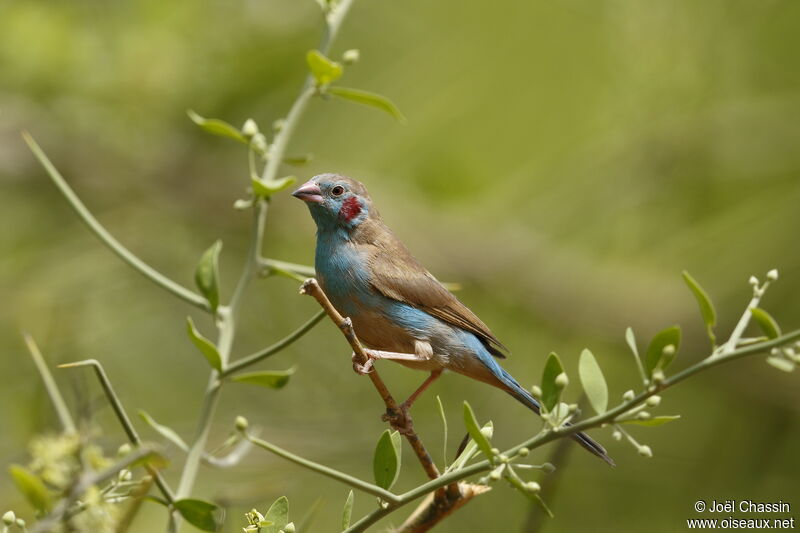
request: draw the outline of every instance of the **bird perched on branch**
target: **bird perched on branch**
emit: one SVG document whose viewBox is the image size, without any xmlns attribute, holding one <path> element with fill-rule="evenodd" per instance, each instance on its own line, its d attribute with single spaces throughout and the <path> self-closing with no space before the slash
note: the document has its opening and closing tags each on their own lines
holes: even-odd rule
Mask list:
<svg viewBox="0 0 800 533">
<path fill-rule="evenodd" d="M 353 362 L 359 373 L 368 373 L 374 359 L 394 360 L 408 367 L 431 372 L 430 376 L 401 406 L 407 410 L 416 398 L 446 369 L 462 374 L 502 389 L 536 413 L 541 411 L 536 399 L 499 365 L 496 358 L 504 358 L 505 348 L 484 323 L 426 270 L 382 221 L 364 186 L 356 180 L 336 174 L 323 174 L 314 177 L 297 189 L 292 195 L 306 202 L 317 227 L 315 266 L 318 282 L 335 308 L 343 315 L 351 319 L 357 336 L 367 348 L 368 362 L 363 366 Z M 585 448 L 609 463 L 614 464 L 603 447 L 582 432 L 572 436 Z"/>
</svg>

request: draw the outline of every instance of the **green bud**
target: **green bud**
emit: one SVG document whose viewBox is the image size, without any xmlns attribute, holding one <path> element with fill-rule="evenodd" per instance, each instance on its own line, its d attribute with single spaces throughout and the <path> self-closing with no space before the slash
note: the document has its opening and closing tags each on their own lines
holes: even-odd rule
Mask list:
<svg viewBox="0 0 800 533">
<path fill-rule="evenodd" d="M 478 483 L 482 485 L 488 485 L 489 481 L 488 477 L 485 476 L 478 479 Z"/>
<path fill-rule="evenodd" d="M 495 470 L 489 474 L 489 477 L 492 481 L 496 481 L 500 479 L 501 475 L 501 474 L 499 471 Z"/>
<path fill-rule="evenodd" d="M 647 412 L 643 411 L 637 414 L 637 419 L 640 420 L 647 420 L 651 418 L 651 414 Z"/>
<path fill-rule="evenodd" d="M 290 522 L 284 527 L 282 531 L 286 533 L 295 533 L 296 529 L 296 528 L 293 522 Z"/>
<path fill-rule="evenodd" d="M 493 429 L 489 427 L 482 427 L 480 431 L 487 439 L 491 439 L 493 435 Z"/>
<path fill-rule="evenodd" d="M 7 511 L 3 516 L 2 518 L 3 522 L 6 526 L 10 526 L 15 524 L 16 520 L 16 516 L 14 512 L 12 511 Z"/>
<path fill-rule="evenodd" d="M 354 64 L 359 60 L 360 56 L 360 51 L 357 49 L 350 49 L 345 51 L 342 57 L 343 62 L 348 65 Z"/>
<path fill-rule="evenodd" d="M 577 412 L 578 410 L 578 405 L 576 404 L 570 404 L 568 407 L 568 412 L 569 414 L 573 414 Z"/>
<path fill-rule="evenodd" d="M 117 456 L 119 457 L 123 457 L 128 455 L 132 451 L 132 447 L 129 443 L 125 443 L 121 445 L 120 445 L 117 451 Z"/>
<path fill-rule="evenodd" d="M 132 472 L 127 469 L 123 469 L 119 471 L 118 476 L 118 480 L 122 482 L 126 482 L 131 480 L 132 478 Z"/>
<path fill-rule="evenodd" d="M 492 455 L 496 456 L 500 454 L 500 452 L 498 448 L 491 448 L 490 452 L 491 450 Z"/>
<path fill-rule="evenodd" d="M 497 457 L 498 461 L 502 463 L 508 463 L 509 461 L 509 457 L 504 454 L 499 454 Z"/>
<path fill-rule="evenodd" d="M 248 421 L 245 417 L 241 416 L 237 416 L 235 420 L 235 426 L 238 431 L 243 432 L 247 430 L 249 425 Z"/>
<path fill-rule="evenodd" d="M 256 123 L 252 118 L 248 118 L 245 122 L 241 130 L 242 134 L 248 139 L 254 136 L 260 132 Z"/>
<path fill-rule="evenodd" d="M 778 270 L 776 269 L 771 269 L 767 274 L 767 279 L 771 281 L 776 281 L 778 278 Z"/>
<path fill-rule="evenodd" d="M 619 430 L 615 430 L 612 434 L 612 438 L 617 441 L 619 441 L 621 440 L 623 435 L 622 434 Z"/>
<path fill-rule="evenodd" d="M 541 491 L 541 487 L 540 486 L 537 482 L 532 481 L 530 482 L 525 483 L 524 487 L 526 491 L 530 492 L 535 494 L 540 492 Z"/>
<path fill-rule="evenodd" d="M 654 407 L 659 405 L 661 400 L 661 396 L 656 395 L 649 397 L 646 401 L 646 405 L 650 407 Z"/>
<path fill-rule="evenodd" d="M 234 209 L 239 210 L 244 210 L 248 209 L 252 207 L 253 203 L 252 199 L 237 199 L 233 205 Z"/>
<path fill-rule="evenodd" d="M 542 392 L 540 387 L 535 385 L 531 388 L 531 393 L 534 398 L 541 398 Z"/>
<path fill-rule="evenodd" d="M 639 455 L 644 456 L 642 457 L 652 458 L 653 455 L 650 447 L 646 445 L 643 445 L 639 446 L 638 451 Z"/>
<path fill-rule="evenodd" d="M 275 132 L 276 133 L 280 132 L 283 128 L 285 124 L 285 119 L 279 119 L 274 121 L 272 125 L 274 133 Z"/>
<path fill-rule="evenodd" d="M 266 153 L 268 149 L 268 144 L 265 136 L 261 133 L 257 133 L 252 137 L 251 142 L 255 150 L 260 153 Z"/>
<path fill-rule="evenodd" d="M 657 370 L 653 372 L 652 379 L 653 383 L 658 384 L 663 383 L 665 376 L 662 370 Z"/>
<path fill-rule="evenodd" d="M 548 474 L 552 473 L 556 470 L 555 466 L 550 463 L 544 463 L 541 468 L 543 472 Z"/>
<path fill-rule="evenodd" d="M 623 395 L 623 400 L 628 401 L 630 401 L 634 399 L 635 395 L 634 391 L 632 390 L 627 390 Z"/>
<path fill-rule="evenodd" d="M 522 447 L 518 452 L 518 455 L 522 457 L 527 457 L 525 456 L 529 455 L 530 450 L 526 447 Z"/>
<path fill-rule="evenodd" d="M 556 377 L 555 382 L 556 387 L 560 389 L 563 389 L 568 385 L 569 381 L 568 376 L 564 373 L 562 372 Z"/>
<path fill-rule="evenodd" d="M 756 277 L 751 275 L 748 281 L 748 282 L 751 286 L 756 287 L 759 285 L 759 281 Z"/>
<path fill-rule="evenodd" d="M 21 518 L 17 518 L 16 523 L 17 527 L 24 530 L 26 527 L 26 522 L 25 520 Z"/>
<path fill-rule="evenodd" d="M 672 344 L 668 344 L 662 349 L 662 353 L 666 355 L 672 355 L 674 354 L 676 350 L 674 345 Z"/>
</svg>

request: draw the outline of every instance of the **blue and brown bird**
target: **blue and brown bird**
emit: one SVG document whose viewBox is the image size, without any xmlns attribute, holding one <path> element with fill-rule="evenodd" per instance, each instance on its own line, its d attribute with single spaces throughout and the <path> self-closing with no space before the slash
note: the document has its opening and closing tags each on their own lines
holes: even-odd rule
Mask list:
<svg viewBox="0 0 800 533">
<path fill-rule="evenodd" d="M 484 323 L 449 291 L 415 259 L 406 247 L 383 222 L 365 187 L 356 180 L 336 174 L 322 174 L 314 177 L 297 189 L 292 195 L 306 202 L 317 227 L 315 265 L 317 280 L 336 310 L 351 319 L 356 334 L 365 346 L 369 359 L 365 365 L 353 365 L 362 373 L 368 373 L 374 359 L 394 360 L 410 368 L 431 372 L 430 376 L 402 406 L 406 411 L 416 398 L 446 369 L 492 385 L 505 391 L 536 413 L 540 413 L 540 404 L 497 361 L 507 350 Z M 613 465 L 604 448 L 585 434 L 577 433 L 573 437 L 586 449 Z"/>
</svg>

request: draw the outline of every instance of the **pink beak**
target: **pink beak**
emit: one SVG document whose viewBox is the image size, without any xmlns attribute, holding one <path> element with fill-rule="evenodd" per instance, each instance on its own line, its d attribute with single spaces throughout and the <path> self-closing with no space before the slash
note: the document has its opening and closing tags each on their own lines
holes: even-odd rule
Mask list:
<svg viewBox="0 0 800 533">
<path fill-rule="evenodd" d="M 323 201 L 322 193 L 318 185 L 313 180 L 309 180 L 292 193 L 293 196 L 308 203 L 322 203 Z"/>
</svg>

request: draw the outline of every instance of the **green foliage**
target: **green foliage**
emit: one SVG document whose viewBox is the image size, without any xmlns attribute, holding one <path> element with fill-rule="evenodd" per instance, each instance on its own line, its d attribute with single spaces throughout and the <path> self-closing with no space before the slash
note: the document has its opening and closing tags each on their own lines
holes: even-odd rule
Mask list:
<svg viewBox="0 0 800 533">
<path fill-rule="evenodd" d="M 343 73 L 343 68 L 341 64 L 328 58 L 318 50 L 310 50 L 305 57 L 309 68 L 318 86 L 325 86 L 339 79 Z"/>
<path fill-rule="evenodd" d="M 396 481 L 399 475 L 401 464 L 401 443 L 399 431 L 391 431 L 387 429 L 382 434 L 377 443 L 373 460 L 373 472 L 375 481 L 378 486 L 385 489 L 390 489 Z"/>
<path fill-rule="evenodd" d="M 665 370 L 670 365 L 678 351 L 680 345 L 681 335 L 681 331 L 679 326 L 672 326 L 661 331 L 654 336 L 649 345 L 645 357 L 647 376 L 652 377 L 653 373 L 656 369 Z"/>
<path fill-rule="evenodd" d="M 750 310 L 754 319 L 766 336 L 771 339 L 777 338 L 781 335 L 781 331 L 779 325 L 769 313 L 763 309 L 758 307 L 752 307 Z"/>
<path fill-rule="evenodd" d="M 139 410 L 139 415 L 142 420 L 162 436 L 171 442 L 177 447 L 185 452 L 188 451 L 189 447 L 181 437 L 170 427 L 157 423 L 148 413 L 143 410 Z"/>
<path fill-rule="evenodd" d="M 558 376 L 564 373 L 563 367 L 556 353 L 552 352 L 547 356 L 541 382 L 542 398 L 542 405 L 545 411 L 550 412 L 555 408 L 559 400 L 562 388 L 555 383 Z"/>
<path fill-rule="evenodd" d="M 196 330 L 193 321 L 191 317 L 187 317 L 187 333 L 194 344 L 206 359 L 211 367 L 218 371 L 222 371 L 222 362 L 221 357 L 215 345 Z"/>
<path fill-rule="evenodd" d="M 288 382 L 290 378 L 295 372 L 297 368 L 293 367 L 284 371 L 257 371 L 239 374 L 231 378 L 235 382 L 248 384 L 275 389 L 279 389 L 285 386 Z"/>
<path fill-rule="evenodd" d="M 484 434 L 479 425 L 470 404 L 464 400 L 463 411 L 464 422 L 470 436 L 484 455 L 489 459 L 492 460 L 493 456 L 491 449 L 492 448 L 488 437 Z"/>
<path fill-rule="evenodd" d="M 38 513 L 43 514 L 48 513 L 53 504 L 51 495 L 41 478 L 23 466 L 12 464 L 9 468 L 9 472 L 16 486 L 19 491 L 33 507 Z"/>
<path fill-rule="evenodd" d="M 204 252 L 196 268 L 195 275 L 195 282 L 199 290 L 208 301 L 212 312 L 215 312 L 219 304 L 219 255 L 222 248 L 222 241 L 218 240 Z"/>
<path fill-rule="evenodd" d="M 251 179 L 251 185 L 254 195 L 265 198 L 269 198 L 276 193 L 288 188 L 297 181 L 295 176 L 289 176 L 267 181 L 255 178 Z"/>
<path fill-rule="evenodd" d="M 594 409 L 598 414 L 602 414 L 606 411 L 608 403 L 608 388 L 601 369 L 594 356 L 588 349 L 584 349 L 580 356 L 579 363 L 579 374 L 583 388 L 590 403 Z"/>
<path fill-rule="evenodd" d="M 391 100 L 381 95 L 362 90 L 342 87 L 331 87 L 327 89 L 327 93 L 348 100 L 358 103 L 376 108 L 389 114 L 402 123 L 406 122 L 405 117 Z"/>
<path fill-rule="evenodd" d="M 705 290 L 700 285 L 687 271 L 683 271 L 682 275 L 685 282 L 697 300 L 703 320 L 706 326 L 708 336 L 711 341 L 712 345 L 715 345 L 716 338 L 712 328 L 716 325 L 716 312 L 713 303 Z"/>
<path fill-rule="evenodd" d="M 342 518 L 342 531 L 346 530 L 350 526 L 352 513 L 354 504 L 354 494 L 352 490 L 350 490 L 343 509 Z"/>
<path fill-rule="evenodd" d="M 681 415 L 674 415 L 670 416 L 657 416 L 646 419 L 640 419 L 636 418 L 624 420 L 620 420 L 619 423 L 626 424 L 631 424 L 643 426 L 657 426 L 662 425 L 667 423 L 681 418 Z"/>
<path fill-rule="evenodd" d="M 205 131 L 214 135 L 225 137 L 238 141 L 246 145 L 250 144 L 248 139 L 242 133 L 239 129 L 224 121 L 217 119 L 204 118 L 192 110 L 188 110 L 187 113 L 191 120 Z"/>
<path fill-rule="evenodd" d="M 220 526 L 217 516 L 219 511 L 218 506 L 206 501 L 195 499 L 183 499 L 174 502 L 174 506 L 185 520 L 200 530 L 214 532 L 218 530 Z"/>
<path fill-rule="evenodd" d="M 273 502 L 264 517 L 265 521 L 269 524 L 262 529 L 262 533 L 277 533 L 286 527 L 289 522 L 289 504 L 287 496 L 281 496 Z"/>
</svg>

